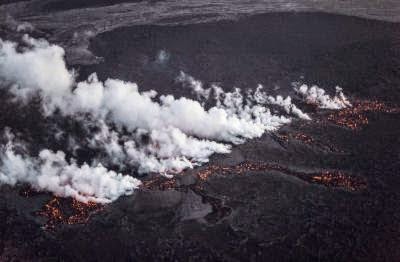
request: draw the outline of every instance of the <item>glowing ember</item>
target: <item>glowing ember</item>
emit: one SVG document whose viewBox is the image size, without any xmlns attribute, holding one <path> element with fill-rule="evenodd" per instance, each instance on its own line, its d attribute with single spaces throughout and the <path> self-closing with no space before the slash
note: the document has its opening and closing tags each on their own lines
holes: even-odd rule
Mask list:
<svg viewBox="0 0 400 262">
<path fill-rule="evenodd" d="M 46 204 L 38 214 L 48 218 L 45 228 L 48 229 L 54 228 L 57 224 L 82 224 L 88 222 L 91 215 L 101 210 L 103 206 L 99 204 L 91 202 L 85 203 L 80 202 L 74 199 L 68 199 L 55 197 Z"/>
<path fill-rule="evenodd" d="M 331 114 L 328 116 L 328 120 L 334 123 L 339 125 L 344 126 L 353 130 L 357 130 L 369 123 L 369 121 L 366 115 L 367 112 L 373 112 L 396 113 L 400 113 L 400 108 L 395 107 L 391 107 L 380 102 L 374 101 L 357 101 L 353 103 L 353 107 L 344 109 Z"/>
</svg>

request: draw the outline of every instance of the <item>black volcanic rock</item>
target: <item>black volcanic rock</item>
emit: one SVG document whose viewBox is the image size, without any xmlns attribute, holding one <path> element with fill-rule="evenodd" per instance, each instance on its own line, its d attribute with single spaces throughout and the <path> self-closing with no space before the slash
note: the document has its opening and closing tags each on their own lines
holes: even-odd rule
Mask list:
<svg viewBox="0 0 400 262">
<path fill-rule="evenodd" d="M 292 82 L 299 81 L 331 88 L 338 85 L 360 97 L 375 98 L 395 102 L 400 99 L 399 86 L 399 28 L 398 24 L 365 20 L 357 18 L 323 14 L 280 13 L 248 17 L 232 21 L 180 26 L 137 26 L 118 29 L 108 33 L 101 34 L 92 41 L 90 47 L 94 54 L 105 59 L 102 63 L 82 68 L 82 79 L 92 72 L 97 72 L 102 78 L 113 77 L 137 82 L 142 89 L 154 89 L 163 93 L 170 93 L 188 95 L 175 81 L 180 69 L 207 83 L 217 82 L 228 90 L 234 87 L 247 88 L 254 88 L 260 83 L 266 86 L 271 92 L 279 87 L 278 94 L 286 94 Z M 162 67 L 155 62 L 159 50 L 164 50 L 171 55 L 169 59 Z"/>
<path fill-rule="evenodd" d="M 131 196 L 123 197 L 92 214 L 86 222 L 77 224 L 59 223 L 53 228 L 46 228 L 47 218 L 37 214 L 52 197 L 48 193 L 22 194 L 23 187 L 0 186 L 0 261 L 317 261 L 397 261 L 400 256 L 400 180 L 399 173 L 400 167 L 399 112 L 365 112 L 369 123 L 355 130 L 328 120 L 328 111 L 310 109 L 314 121 L 295 121 L 279 130 L 235 147 L 230 155 L 214 155 L 207 165 L 177 175 L 176 181 L 160 178 L 159 188 L 143 187 Z M 352 99 L 378 100 L 398 105 L 400 77 L 400 54 L 398 50 L 399 24 L 372 21 L 334 15 L 316 14 L 273 14 L 207 24 L 167 26 L 144 25 L 118 29 L 95 37 L 90 44 L 94 54 L 105 58 L 101 64 L 80 67 L 81 79 L 96 70 L 102 78 L 112 77 L 138 82 L 143 89 L 155 89 L 162 94 L 171 93 L 177 96 L 191 96 L 174 80 L 181 69 L 208 83 L 218 81 L 226 90 L 233 87 L 252 88 L 259 82 L 280 93 L 292 94 L 291 81 L 300 81 L 318 84 L 328 89 L 339 83 Z M 22 111 L 18 106 L 1 103 L 1 124 L 32 135 L 31 140 L 37 144 L 62 148 L 66 146 L 46 139 L 53 132 L 46 129 L 46 123 L 55 119 L 42 119 L 36 108 L 30 108 L 29 113 L 18 118 L 12 116 Z M 329 184 L 324 174 L 335 171 L 345 174 L 343 184 Z M 170 55 L 170 59 L 164 67 L 155 61 L 159 50 L 166 50 Z M 63 123 L 69 132 L 81 132 L 72 118 Z M 356 178 L 362 180 L 361 187 L 352 188 L 347 185 Z M 141 178 L 151 185 L 154 174 Z M 313 140 L 300 140 L 306 136 Z"/>
</svg>

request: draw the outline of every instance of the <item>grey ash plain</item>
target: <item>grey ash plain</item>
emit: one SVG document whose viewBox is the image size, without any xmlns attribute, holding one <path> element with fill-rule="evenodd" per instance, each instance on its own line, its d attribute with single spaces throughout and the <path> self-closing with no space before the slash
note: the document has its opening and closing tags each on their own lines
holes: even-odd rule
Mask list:
<svg viewBox="0 0 400 262">
<path fill-rule="evenodd" d="M 294 171 L 338 170 L 365 179 L 367 188 L 355 192 L 313 183 L 280 171 L 247 171 L 242 174 L 213 175 L 204 183 L 195 174 L 208 166 L 188 171 L 177 178 L 177 187 L 169 190 L 143 189 L 128 197 L 121 198 L 90 218 L 86 224 L 69 225 L 61 224 L 51 231 L 42 229 L 47 220 L 35 214 L 52 196 L 45 194 L 36 194 L 27 198 L 20 194 L 20 188 L 0 187 L 0 261 L 398 261 L 400 254 L 400 159 L 399 113 L 368 112 L 369 124 L 357 131 L 321 121 L 307 123 L 296 121 L 280 130 L 278 134 L 302 132 L 319 141 L 334 145 L 339 150 L 331 150 L 318 144 L 309 144 L 293 139 L 283 142 L 274 134 L 268 134 L 236 147 L 230 155 L 214 155 L 209 165 L 233 166 L 246 161 L 278 164 Z M 90 9 L 81 9 L 75 2 L 47 1 L 33 9 L 24 9 L 34 5 L 38 1 L 24 1 L 0 6 L 0 12 L 9 12 L 15 20 L 31 22 L 36 28 L 33 34 L 51 39 L 67 48 L 70 65 L 78 68 L 81 79 L 96 71 L 102 79 L 113 77 L 137 82 L 142 89 L 156 89 L 159 93 L 189 96 L 174 80 L 181 69 L 206 83 L 218 81 L 227 89 L 234 87 L 254 87 L 257 83 L 280 88 L 278 92 L 290 94 L 290 82 L 299 80 L 329 88 L 339 84 L 351 98 L 374 100 L 397 105 L 400 98 L 400 25 L 397 21 L 400 7 L 393 1 L 351 1 L 323 1 L 320 7 L 336 4 L 338 12 L 380 18 L 387 21 L 368 20 L 364 18 L 313 12 L 264 13 L 261 1 L 233 1 L 229 19 L 223 19 L 220 5 L 209 4 L 207 12 L 186 14 L 193 1 L 182 1 L 182 16 L 159 13 L 164 19 L 158 19 L 157 10 L 166 10 L 169 1 L 128 3 L 124 6 L 139 5 L 151 10 L 146 21 L 134 16 L 145 9 L 126 11 L 133 20 L 111 21 L 109 16 L 97 15 L 119 9 L 103 1 L 90 1 Z M 52 144 L 39 138 L 46 132 L 40 123 L 45 122 L 33 107 L 29 113 L 1 102 L 1 126 L 10 126 L 33 137 L 38 144 Z M 315 1 L 286 3 L 287 9 L 314 11 Z M 94 33 L 79 46 L 71 40 L 72 33 L 87 30 Z M 161 65 L 154 60 L 161 49 L 171 54 L 168 62 Z M 2 27 L 2 37 L 15 37 L 5 20 Z M 76 20 L 66 23 L 63 16 L 79 14 Z M 327 112 L 315 112 L 314 119 L 323 119 Z M 235 9 L 238 4 L 249 7 L 245 13 Z M 285 11 L 283 1 L 279 1 L 276 11 Z M 88 23 L 90 15 L 99 19 L 93 24 Z M 175 12 L 176 2 L 170 1 L 171 13 Z M 200 182 L 203 188 L 201 195 L 195 188 Z M 249 11 L 251 6 L 257 6 L 255 13 Z M 216 210 L 216 206 L 223 206 L 226 211 Z M 13 5 L 21 9 L 9 10 Z"/>
</svg>

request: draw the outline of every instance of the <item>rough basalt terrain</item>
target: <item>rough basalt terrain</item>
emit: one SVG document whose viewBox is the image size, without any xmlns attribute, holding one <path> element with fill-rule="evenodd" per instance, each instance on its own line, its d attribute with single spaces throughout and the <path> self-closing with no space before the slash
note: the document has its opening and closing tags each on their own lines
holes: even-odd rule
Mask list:
<svg viewBox="0 0 400 262">
<path fill-rule="evenodd" d="M 208 164 L 177 174 L 171 179 L 155 174 L 142 175 L 143 185 L 130 196 L 125 196 L 108 205 L 84 204 L 71 199 L 57 198 L 48 193 L 36 192 L 23 185 L 16 187 L 0 186 L 0 261 L 398 261 L 400 254 L 400 109 L 400 24 L 324 13 L 273 13 L 205 23 L 164 25 L 145 24 L 121 27 L 93 36 L 87 46 L 96 59 L 96 63 L 79 62 L 80 55 L 72 63 L 78 68 L 79 78 L 85 79 L 91 72 L 97 72 L 101 79 L 112 77 L 136 82 L 143 88 L 177 96 L 192 96 L 175 81 L 180 69 L 194 75 L 205 83 L 218 82 L 227 87 L 255 88 L 259 82 L 283 94 L 290 92 L 292 82 L 300 81 L 326 87 L 342 86 L 354 107 L 334 112 L 303 105 L 312 116 L 312 121 L 296 120 L 276 131 L 234 147 L 231 154 L 213 156 Z M 0 124 L 25 132 L 32 132 L 31 137 L 40 144 L 51 143 L 40 139 L 42 133 L 51 132 L 39 124 L 45 121 L 34 106 L 29 111 L 11 106 L 0 102 Z M 40 12 L 34 34 L 52 36 Z M 166 65 L 155 62 L 159 50 L 165 50 L 171 55 Z M 5 26 L 0 35 L 13 37 Z M 35 16 L 25 18 L 35 25 Z M 72 133 L 80 128 L 69 127 Z M 9 98 L 0 95 L 3 102 Z M 54 39 L 65 41 L 57 35 Z M 59 8 L 71 9 L 66 5 Z"/>
</svg>

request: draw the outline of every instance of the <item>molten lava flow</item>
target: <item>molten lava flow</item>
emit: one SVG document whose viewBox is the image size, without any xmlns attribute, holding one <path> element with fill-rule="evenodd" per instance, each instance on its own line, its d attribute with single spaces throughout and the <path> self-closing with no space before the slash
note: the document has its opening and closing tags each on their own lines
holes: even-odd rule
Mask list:
<svg viewBox="0 0 400 262">
<path fill-rule="evenodd" d="M 316 175 L 312 176 L 312 180 L 316 183 L 322 184 L 328 186 L 345 188 L 351 191 L 356 191 L 360 189 L 366 188 L 366 183 L 360 179 L 353 177 L 348 176 L 343 173 L 339 171 L 337 172 L 324 172 L 318 175 Z"/>
<path fill-rule="evenodd" d="M 60 205 L 59 198 L 54 198 L 48 202 L 39 213 L 39 214 L 44 216 L 48 218 L 48 220 L 46 224 L 46 228 L 51 228 L 55 226 L 56 224 L 61 223 L 64 219 L 64 217 L 60 208 Z"/>
<path fill-rule="evenodd" d="M 166 190 L 173 189 L 177 187 L 175 178 L 171 178 L 171 179 L 164 177 L 158 176 L 154 178 L 146 181 L 143 181 L 141 187 L 142 188 L 153 190 Z"/>
<path fill-rule="evenodd" d="M 75 214 L 74 214 L 67 219 L 68 224 L 75 224 L 86 223 L 93 212 L 96 212 L 103 208 L 102 207 L 102 206 L 98 204 L 93 202 L 83 203 L 73 199 L 72 203 L 72 207 L 75 212 Z"/>
<path fill-rule="evenodd" d="M 319 173 L 309 173 L 294 171 L 289 169 L 285 167 L 274 164 L 244 162 L 240 164 L 235 166 L 223 167 L 214 165 L 207 168 L 199 172 L 197 175 L 201 181 L 205 181 L 209 179 L 210 176 L 215 175 L 243 174 L 244 172 L 255 171 L 278 171 L 284 173 L 288 175 L 295 176 L 310 183 L 320 184 L 329 187 L 337 187 L 345 189 L 351 191 L 355 191 L 365 189 L 367 185 L 365 181 L 362 178 L 348 175 L 340 171 L 326 171 Z"/>
<path fill-rule="evenodd" d="M 48 220 L 45 226 L 46 229 L 50 229 L 60 224 L 80 224 L 88 222 L 91 215 L 101 210 L 103 206 L 99 204 L 91 202 L 85 203 L 80 202 L 74 199 L 54 197 L 54 198 L 44 205 L 41 211 L 38 212 L 38 214 L 47 218 Z"/>
<path fill-rule="evenodd" d="M 203 170 L 198 173 L 197 174 L 200 180 L 205 181 L 212 175 L 216 174 L 214 173 L 219 173 L 224 175 L 229 173 L 233 171 L 232 170 L 230 167 L 224 167 L 213 165 L 212 165 Z M 239 172 L 234 172 L 237 173 Z"/>
<path fill-rule="evenodd" d="M 396 113 L 400 113 L 400 108 L 396 107 L 392 107 L 380 102 L 376 101 L 357 101 L 353 103 L 353 107 L 347 108 L 333 113 L 328 116 L 328 120 L 338 125 L 344 126 L 353 130 L 357 130 L 369 123 L 369 121 L 366 115 L 367 112 L 373 112 Z"/>
<path fill-rule="evenodd" d="M 325 139 L 326 140 L 321 140 L 315 139 L 311 136 L 307 134 L 300 132 L 296 132 L 298 133 L 290 134 L 275 134 L 276 139 L 277 138 L 278 142 L 282 144 L 282 142 L 286 144 L 287 143 L 292 139 L 298 141 L 299 141 L 305 144 L 315 146 L 323 150 L 338 153 L 343 153 L 343 150 L 341 150 L 335 146 Z"/>
</svg>

